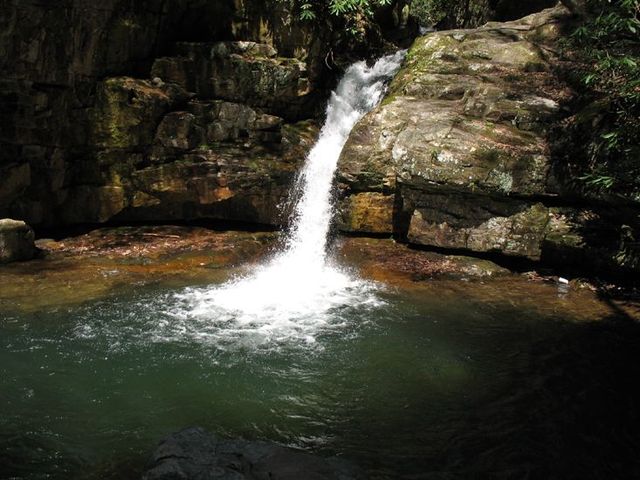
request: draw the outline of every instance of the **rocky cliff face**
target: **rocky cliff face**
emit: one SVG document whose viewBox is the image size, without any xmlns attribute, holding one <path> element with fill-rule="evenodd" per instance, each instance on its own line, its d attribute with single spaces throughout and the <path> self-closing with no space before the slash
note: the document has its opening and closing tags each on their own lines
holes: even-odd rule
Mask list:
<svg viewBox="0 0 640 480">
<path fill-rule="evenodd" d="M 49 4 L 32 0 L 0 0 L 0 217 L 19 218 L 39 227 L 114 221 L 162 221 L 201 218 L 279 224 L 289 187 L 318 130 L 314 122 L 324 103 L 327 53 L 333 41 L 328 25 L 298 23 L 285 3 L 262 0 L 106 0 L 98 4 L 84 0 L 65 0 Z M 474 29 L 437 32 L 418 39 L 409 52 L 405 66 L 391 86 L 388 98 L 356 126 L 342 156 L 338 178 L 342 194 L 339 225 L 345 231 L 395 235 L 417 245 L 503 254 L 534 259 L 637 268 L 638 207 L 577 197 L 562 179 L 559 156 L 551 139 L 562 135 L 558 121 L 572 113 L 565 108 L 572 93 L 557 75 L 558 42 L 570 14 L 561 6 L 516 21 L 490 24 Z M 474 24 L 492 14 L 508 18 L 533 7 L 528 2 L 471 1 L 456 22 Z M 387 15 L 389 24 L 401 23 L 401 1 Z"/>
<path fill-rule="evenodd" d="M 23 219 L 37 226 L 118 220 L 163 220 L 205 217 L 278 224 L 278 204 L 282 202 L 298 166 L 315 135 L 313 122 L 302 120 L 315 117 L 324 101 L 322 43 L 326 34 L 311 24 L 297 22 L 284 3 L 186 0 L 108 0 L 98 3 L 80 0 L 48 3 L 21 0 L 0 2 L 0 148 L 0 215 Z"/>
<path fill-rule="evenodd" d="M 492 252 L 538 260 L 590 262 L 595 266 L 638 266 L 623 254 L 637 224 L 637 210 L 602 204 L 589 204 L 570 195 L 558 177 L 550 134 L 551 127 L 567 113 L 563 107 L 573 94 L 555 73 L 554 65 L 559 62 L 557 42 L 570 15 L 562 6 L 509 23 L 490 23 L 477 29 L 436 32 L 418 39 L 408 53 L 406 64 L 393 82 L 387 99 L 356 126 L 343 152 L 338 177 L 342 191 L 340 227 L 347 232 L 394 233 L 416 245 L 481 252 Z"/>
</svg>

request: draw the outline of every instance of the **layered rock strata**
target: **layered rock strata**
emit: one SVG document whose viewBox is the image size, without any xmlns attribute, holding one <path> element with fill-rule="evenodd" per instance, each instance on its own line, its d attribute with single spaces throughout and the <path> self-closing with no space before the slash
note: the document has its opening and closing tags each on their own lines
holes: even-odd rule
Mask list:
<svg viewBox="0 0 640 480">
<path fill-rule="evenodd" d="M 148 469 L 143 476 L 143 480 L 175 480 L 179 479 L 226 480 L 255 480 L 270 479 L 293 480 L 306 478 L 320 480 L 355 480 L 364 478 L 363 473 L 347 461 L 337 458 L 324 458 L 261 441 L 229 440 L 221 439 L 199 428 L 190 428 L 171 435 L 162 441 L 152 456 Z"/>
<path fill-rule="evenodd" d="M 315 117 L 325 94 L 317 88 L 322 72 L 319 45 L 324 36 L 313 25 L 299 23 L 284 3 L 273 6 L 261 0 L 246 2 L 199 2 L 195 0 L 147 0 L 140 2 L 108 0 L 99 4 L 83 1 L 45 3 L 21 0 L 4 2 L 0 38 L 0 176 L 0 215 L 23 219 L 37 227 L 114 221 L 206 218 L 276 224 L 282 220 L 277 206 L 285 201 L 288 188 L 316 133 L 313 122 L 303 120 Z"/>
<path fill-rule="evenodd" d="M 391 85 L 384 103 L 364 118 L 353 130 L 340 159 L 338 178 L 342 195 L 339 224 L 343 231 L 396 235 L 418 245 L 484 253 L 489 252 L 538 260 L 542 258 L 559 262 L 588 260 L 596 265 L 638 267 L 620 255 L 638 222 L 637 211 L 599 204 L 574 206 L 581 201 L 569 195 L 565 179 L 559 180 L 550 137 L 550 128 L 567 113 L 564 106 L 573 94 L 556 75 L 554 67 L 559 61 L 558 44 L 571 14 L 561 5 L 510 23 L 489 23 L 477 29 L 436 32 L 419 38 L 408 52 L 406 63 Z"/>
</svg>

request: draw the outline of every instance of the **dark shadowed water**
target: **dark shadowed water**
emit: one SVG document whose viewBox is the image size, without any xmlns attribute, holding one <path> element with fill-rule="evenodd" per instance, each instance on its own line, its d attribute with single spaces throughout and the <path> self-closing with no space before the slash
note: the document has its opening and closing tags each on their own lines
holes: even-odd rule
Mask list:
<svg viewBox="0 0 640 480">
<path fill-rule="evenodd" d="M 640 355 L 640 324 L 615 310 L 597 321 L 578 321 L 569 314 L 526 307 L 495 291 L 490 302 L 452 290 L 433 288 L 379 292 L 380 303 L 337 309 L 323 325 L 315 325 L 312 337 L 278 335 L 253 329 L 239 330 L 234 323 L 200 320 L 178 315 L 171 306 L 181 301 L 164 286 L 117 290 L 109 297 L 74 306 L 46 306 L 34 311 L 5 308 L 0 314 L 0 478 L 137 479 L 150 452 L 161 436 L 194 424 L 226 436 L 270 440 L 326 455 L 338 454 L 357 462 L 375 479 L 640 479 Z M 556 289 L 536 294 L 556 296 Z"/>
</svg>

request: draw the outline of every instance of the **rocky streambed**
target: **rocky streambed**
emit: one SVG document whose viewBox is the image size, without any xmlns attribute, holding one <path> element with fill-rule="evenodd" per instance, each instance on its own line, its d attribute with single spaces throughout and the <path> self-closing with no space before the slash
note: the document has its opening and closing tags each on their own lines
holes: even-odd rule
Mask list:
<svg viewBox="0 0 640 480">
<path fill-rule="evenodd" d="M 172 226 L 125 226 L 99 229 L 59 240 L 41 239 L 36 242 L 39 252 L 34 260 L 4 265 L 0 271 L 0 307 L 11 310 L 34 310 L 45 307 L 77 304 L 103 299 L 134 286 L 161 284 L 174 288 L 192 285 L 206 285 L 245 275 L 276 252 L 284 240 L 279 232 L 218 231 L 200 227 Z M 596 287 L 589 282 L 577 280 L 567 284 L 559 283 L 557 276 L 540 274 L 534 271 L 515 273 L 489 260 L 415 249 L 390 239 L 359 237 L 339 237 L 332 245 L 332 254 L 344 267 L 390 288 L 436 291 L 442 289 L 477 298 L 510 298 L 512 302 L 536 304 L 552 311 L 568 310 L 591 319 L 608 312 L 607 302 L 600 301 Z M 634 311 L 633 301 L 617 305 Z"/>
</svg>

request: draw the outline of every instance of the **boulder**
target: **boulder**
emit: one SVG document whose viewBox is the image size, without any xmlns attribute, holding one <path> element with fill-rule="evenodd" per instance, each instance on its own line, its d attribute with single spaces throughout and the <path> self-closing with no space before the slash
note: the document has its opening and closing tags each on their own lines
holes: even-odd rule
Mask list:
<svg viewBox="0 0 640 480">
<path fill-rule="evenodd" d="M 22 221 L 7 219 L 0 219 L 0 264 L 18 261 L 29 260 L 33 258 L 37 251 L 34 241 L 34 233 L 30 226 Z"/>
<path fill-rule="evenodd" d="M 474 29 L 434 32 L 417 39 L 407 54 L 405 64 L 391 84 L 382 104 L 364 117 L 352 131 L 339 160 L 337 176 L 340 192 L 338 227 L 345 231 L 393 234 L 409 243 L 428 247 L 521 257 L 578 270 L 587 267 L 597 271 L 638 271 L 640 225 L 637 204 L 576 197 L 558 148 L 560 136 L 565 145 L 574 139 L 559 128 L 571 113 L 567 107 L 574 95 L 559 74 L 558 42 L 574 16 L 562 5 L 515 21 L 490 23 Z M 591 120 L 585 116 L 583 132 L 591 128 Z M 571 152 L 571 146 L 564 145 L 563 152 Z"/>
<path fill-rule="evenodd" d="M 350 463 L 336 457 L 323 458 L 262 441 L 230 440 L 221 439 L 199 428 L 190 428 L 169 436 L 163 440 L 153 454 L 146 471 L 142 478 L 146 480 L 295 480 L 303 479 L 316 480 L 354 480 L 364 478 L 362 473 Z"/>
<path fill-rule="evenodd" d="M 425 198 L 421 196 L 422 204 L 416 205 L 410 220 L 407 236 L 410 243 L 453 249 L 462 249 L 477 252 L 493 252 L 539 260 L 549 220 L 549 209 L 540 203 L 534 204 L 499 201 L 495 199 L 459 196 L 453 202 L 443 195 L 430 195 Z"/>
<path fill-rule="evenodd" d="M 413 244 L 539 258 L 549 222 L 549 211 L 542 201 L 558 195 L 557 182 L 553 175 L 547 137 L 548 130 L 561 113 L 560 105 L 567 95 L 566 89 L 558 87 L 552 66 L 556 58 L 551 50 L 542 47 L 558 37 L 563 23 L 570 15 L 563 6 L 512 22 L 491 23 L 477 29 L 436 32 L 419 38 L 408 52 L 405 64 L 391 84 L 386 98 L 380 106 L 365 116 L 352 131 L 339 161 L 338 179 L 342 193 L 340 228 L 349 231 L 369 231 L 373 229 L 360 219 L 376 219 L 376 233 L 398 232 Z"/>
</svg>

